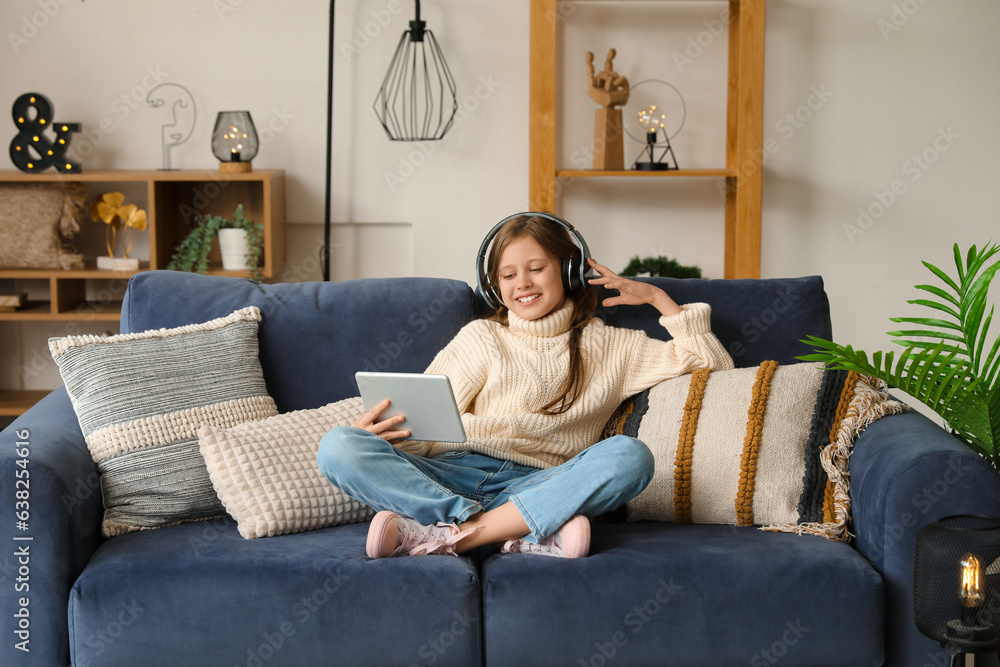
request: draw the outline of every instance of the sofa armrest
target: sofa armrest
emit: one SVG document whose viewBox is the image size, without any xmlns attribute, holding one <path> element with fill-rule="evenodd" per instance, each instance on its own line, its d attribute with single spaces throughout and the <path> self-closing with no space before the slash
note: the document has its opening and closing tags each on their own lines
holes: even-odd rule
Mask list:
<svg viewBox="0 0 1000 667">
<path fill-rule="evenodd" d="M 101 541 L 100 528 L 103 512 L 98 471 L 89 454 L 74 411 L 64 387 L 51 393 L 22 415 L 0 434 L 0 558 L 0 610 L 4 639 L 0 646 L 0 665 L 69 665 L 67 607 L 70 588 Z"/>
<path fill-rule="evenodd" d="M 886 665 L 899 666 L 948 663 L 934 661 L 945 655 L 941 646 L 918 631 L 913 620 L 912 583 L 916 538 L 921 527 L 944 517 L 959 514 L 1000 515 L 1000 474 L 983 458 L 962 442 L 916 411 L 882 418 L 869 426 L 856 442 L 850 461 L 850 479 L 855 546 L 883 577 L 886 593 Z"/>
</svg>

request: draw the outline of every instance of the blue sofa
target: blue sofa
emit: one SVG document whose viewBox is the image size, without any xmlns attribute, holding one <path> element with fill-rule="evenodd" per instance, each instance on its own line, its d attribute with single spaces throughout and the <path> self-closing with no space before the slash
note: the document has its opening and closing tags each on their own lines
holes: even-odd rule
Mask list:
<svg viewBox="0 0 1000 667">
<path fill-rule="evenodd" d="M 252 667 L 283 665 L 569 665 L 707 665 L 889 665 L 903 667 L 946 664 L 941 647 L 918 633 L 912 621 L 911 584 L 914 544 L 919 527 L 944 516 L 962 513 L 1000 515 L 1000 481 L 992 468 L 946 432 L 917 412 L 887 417 L 874 424 L 858 439 L 851 462 L 854 540 L 849 543 L 728 526 L 651 523 L 594 523 L 591 556 L 580 561 L 505 554 L 486 547 L 469 556 L 369 560 L 365 555 L 366 523 L 247 541 L 228 518 L 102 539 L 99 481 L 66 392 L 60 388 L 19 418 L 0 435 L 0 604 L 2 665 L 240 665 Z M 269 390 L 281 412 L 318 406 L 356 394 L 353 372 L 365 368 L 421 371 L 462 325 L 479 314 L 480 300 L 465 282 L 422 278 L 268 285 L 238 279 L 152 271 L 132 277 L 123 305 L 121 331 L 133 332 L 205 321 L 251 304 L 261 308 L 260 358 Z M 794 279 L 717 281 L 654 279 L 680 302 L 704 301 L 713 305 L 713 328 L 739 366 L 754 366 L 766 358 L 794 364 L 806 334 L 832 337 L 829 306 L 820 277 Z M 609 322 L 665 337 L 653 309 L 631 307 L 604 313 Z M 25 458 L 30 472 L 30 531 L 16 529 L 15 480 Z"/>
</svg>

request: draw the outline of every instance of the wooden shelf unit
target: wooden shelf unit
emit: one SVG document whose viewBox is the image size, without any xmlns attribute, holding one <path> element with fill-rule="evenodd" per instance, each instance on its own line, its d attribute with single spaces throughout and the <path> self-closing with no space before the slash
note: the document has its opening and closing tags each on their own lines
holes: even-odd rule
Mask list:
<svg viewBox="0 0 1000 667">
<path fill-rule="evenodd" d="M 107 190 L 115 189 L 115 184 L 144 183 L 146 187 L 147 230 L 138 233 L 148 235 L 149 258 L 141 261 L 139 271 L 165 269 L 176 247 L 187 233 L 197 214 L 215 214 L 230 217 L 241 202 L 247 217 L 263 224 L 262 274 L 265 280 L 275 278 L 284 268 L 286 263 L 284 170 L 256 170 L 248 173 L 224 174 L 217 171 L 94 170 L 73 174 L 53 172 L 29 174 L 18 171 L 0 171 L 0 183 L 27 182 L 68 182 L 106 184 Z M 21 310 L 0 313 L 0 322 L 76 321 L 81 322 L 119 322 L 121 314 L 121 303 L 87 301 L 87 281 L 126 281 L 135 273 L 96 269 L 96 259 L 89 258 L 81 270 L 58 270 L 0 269 L 0 280 L 31 281 L 36 292 L 40 283 L 47 282 L 48 300 L 32 300 Z M 48 392 L 0 389 L 0 416 L 17 416 Z M 208 274 L 249 277 L 249 271 L 224 271 L 216 249 Z M 103 227 L 93 223 L 85 212 L 78 235 L 103 233 Z"/>
<path fill-rule="evenodd" d="M 662 172 L 575 170 L 558 169 L 556 163 L 556 140 L 558 120 L 557 97 L 557 58 L 558 24 L 564 19 L 557 10 L 558 0 L 531 0 L 530 38 L 529 200 L 531 209 L 556 213 L 556 181 L 560 178 L 609 177 L 724 178 L 726 182 L 725 217 L 725 278 L 760 278 L 761 196 L 761 171 L 759 159 L 762 154 L 765 0 L 729 0 L 729 38 L 727 103 L 726 166 L 718 169 L 693 169 Z M 659 0 L 663 2 L 691 0 Z"/>
</svg>

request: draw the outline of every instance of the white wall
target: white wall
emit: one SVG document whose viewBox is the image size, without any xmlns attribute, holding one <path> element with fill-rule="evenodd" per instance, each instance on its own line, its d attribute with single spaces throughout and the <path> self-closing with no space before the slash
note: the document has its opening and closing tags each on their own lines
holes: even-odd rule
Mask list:
<svg viewBox="0 0 1000 667">
<path fill-rule="evenodd" d="M 871 349 L 885 345 L 890 316 L 911 313 L 904 301 L 917 295 L 912 286 L 930 277 L 919 260 L 950 266 L 951 246 L 996 241 L 993 211 L 999 168 L 1000 44 L 992 35 L 1000 20 L 1000 4 L 992 0 L 838 0 L 769 0 L 767 12 L 764 133 L 778 148 L 764 163 L 762 276 L 823 275 L 831 298 L 837 339 Z M 253 163 L 288 170 L 289 278 L 319 277 L 315 259 L 323 214 L 328 3 L 318 0 L 5 0 L 0 6 L 4 43 L 0 44 L 0 103 L 30 90 L 44 93 L 54 102 L 57 120 L 80 121 L 91 133 L 74 141 L 91 146 L 84 168 L 158 168 L 160 116 L 141 102 L 150 84 L 161 80 L 186 85 L 196 97 L 199 117 L 194 137 L 172 155 L 175 168 L 214 168 L 208 137 L 217 110 L 250 108 L 258 126 L 274 130 Z M 483 234 L 499 218 L 527 207 L 528 0 L 425 0 L 422 15 L 441 43 L 459 88 L 460 123 L 437 143 L 400 143 L 388 141 L 370 108 L 390 56 L 414 9 L 408 0 L 337 2 L 333 199 L 335 279 L 376 275 L 434 275 L 473 281 L 473 259 Z M 723 161 L 726 38 L 714 35 L 725 3 L 576 2 L 564 2 L 560 147 L 561 166 L 573 166 L 590 144 L 595 105 L 586 96 L 583 53 L 592 49 L 600 66 L 608 47 L 617 47 L 616 70 L 632 81 L 662 78 L 683 91 L 689 117 L 674 146 L 681 166 L 717 166 Z M 664 253 L 698 265 L 711 277 L 722 276 L 722 211 L 716 182 L 628 182 L 580 179 L 564 184 L 560 211 L 584 230 L 599 260 L 620 269 L 633 254 Z M 23 357 L 30 358 L 39 325 L 19 327 Z M 58 384 L 58 376 L 48 371 L 30 377 L 28 384 Z M 871 224 L 858 225 L 859 208 L 872 212 Z M 633 158 L 639 144 L 629 143 L 625 159 Z M 0 337 L 10 337 L 13 325 L 1 326 Z M 4 154 L 0 168 L 12 168 Z"/>
</svg>

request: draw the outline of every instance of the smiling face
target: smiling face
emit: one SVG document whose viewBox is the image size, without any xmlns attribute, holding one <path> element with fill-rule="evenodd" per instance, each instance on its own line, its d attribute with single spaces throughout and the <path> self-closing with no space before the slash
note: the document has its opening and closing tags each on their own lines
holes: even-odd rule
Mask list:
<svg viewBox="0 0 1000 667">
<path fill-rule="evenodd" d="M 531 236 L 521 236 L 512 240 L 500 254 L 498 277 L 501 297 L 505 306 L 513 313 L 526 320 L 535 320 L 545 316 L 561 307 L 566 296 L 560 272 L 561 263 L 555 256 L 548 252 Z"/>
</svg>

